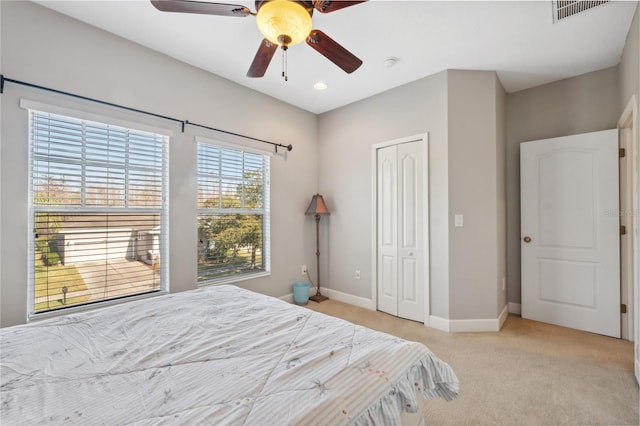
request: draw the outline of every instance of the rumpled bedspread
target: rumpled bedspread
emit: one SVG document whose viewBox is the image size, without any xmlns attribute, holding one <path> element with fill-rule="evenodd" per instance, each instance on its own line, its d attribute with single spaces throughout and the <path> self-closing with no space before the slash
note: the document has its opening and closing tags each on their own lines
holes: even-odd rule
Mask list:
<svg viewBox="0 0 640 426">
<path fill-rule="evenodd" d="M 102 424 L 106 425 L 209 424 L 287 425 L 292 424 L 399 424 L 401 411 L 414 412 L 420 399 L 438 396 L 448 400 L 457 397 L 458 382 L 453 370 L 422 344 L 408 341 L 230 285 L 222 285 L 130 302 L 106 308 L 0 329 L 0 420 L 3 425 L 36 424 Z"/>
</svg>

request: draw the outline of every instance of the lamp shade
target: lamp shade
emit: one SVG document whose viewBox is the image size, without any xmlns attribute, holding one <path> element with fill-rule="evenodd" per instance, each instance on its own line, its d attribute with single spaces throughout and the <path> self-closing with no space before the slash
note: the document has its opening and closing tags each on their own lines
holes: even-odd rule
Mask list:
<svg viewBox="0 0 640 426">
<path fill-rule="evenodd" d="M 282 46 L 289 46 L 297 44 L 305 40 L 309 34 L 312 28 L 312 20 L 309 12 L 302 6 L 296 2 L 288 0 L 272 0 L 263 4 L 258 11 L 256 18 L 257 26 L 266 39 L 274 44 Z"/>
<path fill-rule="evenodd" d="M 331 215 L 327 208 L 322 195 L 318 194 L 313 195 L 312 199 L 308 208 L 305 214 L 308 215 Z"/>
</svg>

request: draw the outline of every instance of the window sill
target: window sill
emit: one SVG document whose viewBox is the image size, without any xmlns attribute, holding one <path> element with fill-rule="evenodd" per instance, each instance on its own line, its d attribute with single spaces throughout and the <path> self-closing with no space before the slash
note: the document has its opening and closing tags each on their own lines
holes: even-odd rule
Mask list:
<svg viewBox="0 0 640 426">
<path fill-rule="evenodd" d="M 87 304 L 69 307 L 46 312 L 28 314 L 27 319 L 27 323 L 29 323 L 65 315 L 90 311 L 106 307 L 125 303 L 133 301 L 151 298 L 169 294 L 165 289 L 143 294 L 127 296 L 125 297 Z"/>
<path fill-rule="evenodd" d="M 243 274 L 243 275 L 226 278 L 213 279 L 199 282 L 197 284 L 198 287 L 202 287 L 206 286 L 215 285 L 231 284 L 249 280 L 259 278 L 266 277 L 271 275 L 270 271 L 264 271 L 251 274 Z"/>
</svg>

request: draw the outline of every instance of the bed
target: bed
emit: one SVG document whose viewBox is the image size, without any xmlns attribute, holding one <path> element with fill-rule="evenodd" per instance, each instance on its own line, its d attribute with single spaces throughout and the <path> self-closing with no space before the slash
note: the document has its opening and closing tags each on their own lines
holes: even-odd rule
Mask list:
<svg viewBox="0 0 640 426">
<path fill-rule="evenodd" d="M 458 382 L 453 370 L 423 345 L 369 329 L 270 297 L 229 285 L 222 285 L 140 300 L 96 310 L 0 329 L 0 368 L 1 422 L 6 425 L 31 424 L 237 424 L 260 425 L 300 424 L 399 424 L 403 412 L 415 412 L 425 398 L 439 397 L 449 400 L 457 396 Z"/>
</svg>

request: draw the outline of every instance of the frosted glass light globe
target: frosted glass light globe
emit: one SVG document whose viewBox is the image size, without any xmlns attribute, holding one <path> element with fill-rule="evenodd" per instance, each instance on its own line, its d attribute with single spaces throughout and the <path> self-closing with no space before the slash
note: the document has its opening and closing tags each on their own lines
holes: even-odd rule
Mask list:
<svg viewBox="0 0 640 426">
<path fill-rule="evenodd" d="M 301 5 L 293 1 L 287 0 L 272 0 L 262 5 L 257 14 L 256 20 L 259 29 L 266 39 L 277 45 L 288 47 L 304 41 L 309 34 L 312 28 L 312 20 L 309 12 Z"/>
</svg>

